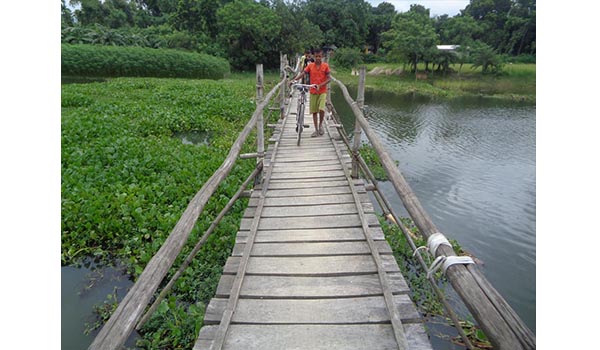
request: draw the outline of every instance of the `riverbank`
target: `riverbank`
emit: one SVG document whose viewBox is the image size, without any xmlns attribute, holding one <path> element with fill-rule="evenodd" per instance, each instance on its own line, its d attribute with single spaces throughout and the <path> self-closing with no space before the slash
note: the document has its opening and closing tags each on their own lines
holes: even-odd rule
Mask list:
<svg viewBox="0 0 600 350">
<path fill-rule="evenodd" d="M 480 68 L 474 70 L 470 64 L 464 64 L 462 68 L 457 65 L 451 65 L 452 72 L 445 74 L 437 72 L 427 74 L 427 78 L 423 80 L 415 80 L 415 74 L 404 70 L 401 64 L 377 64 L 367 64 L 366 90 L 391 92 L 403 96 L 410 96 L 425 97 L 433 99 L 448 99 L 464 97 L 474 97 L 528 102 L 535 103 L 536 99 L 536 64 L 508 64 L 504 66 L 504 73 L 498 76 L 488 75 L 483 75 Z M 349 87 L 355 89 L 358 85 L 358 76 L 347 70 L 342 70 L 334 68 L 334 76 Z"/>
</svg>

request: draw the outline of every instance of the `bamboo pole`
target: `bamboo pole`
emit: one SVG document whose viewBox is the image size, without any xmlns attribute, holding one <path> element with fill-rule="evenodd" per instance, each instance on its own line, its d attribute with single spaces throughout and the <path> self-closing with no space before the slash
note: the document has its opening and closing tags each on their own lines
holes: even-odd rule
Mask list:
<svg viewBox="0 0 600 350">
<path fill-rule="evenodd" d="M 287 83 L 285 84 L 284 84 L 282 89 L 280 89 L 280 95 L 279 99 L 280 99 L 279 103 L 280 109 L 280 119 L 284 119 L 284 109 L 285 92 Z M 286 78 L 286 74 L 285 69 L 287 56 L 282 54 L 280 51 L 280 80 L 282 80 Z"/>
<path fill-rule="evenodd" d="M 262 111 L 258 114 L 258 120 L 256 124 L 257 136 L 257 155 L 258 153 L 257 163 L 262 162 L 264 155 L 264 115 Z M 263 101 L 264 87 L 264 81 L 263 64 L 256 64 L 256 99 L 257 105 Z M 255 184 L 259 184 L 262 180 L 262 170 L 257 175 L 255 180 Z"/>
<path fill-rule="evenodd" d="M 243 144 L 246 140 L 257 122 L 259 115 L 277 90 L 284 83 L 282 81 L 277 84 L 256 109 L 253 115 L 232 146 L 228 155 L 222 164 L 195 195 L 177 223 L 161 247 L 149 262 L 140 276 L 100 331 L 88 349 L 92 350 L 119 349 L 125 342 L 136 325 L 154 293 L 172 265 L 186 242 L 199 216 L 202 212 L 206 204 L 219 185 L 231 171 L 240 152 Z"/>
<path fill-rule="evenodd" d="M 352 177 L 356 179 L 360 175 L 358 174 L 359 168 L 357 161 L 357 156 L 359 151 L 361 138 L 361 128 L 360 123 L 356 119 L 353 140 L 352 155 L 353 153 L 352 164 Z M 364 107 L 364 95 L 365 83 L 366 67 L 362 66 L 360 69 L 358 88 L 357 97 L 357 101 L 358 107 L 362 111 Z"/>
<path fill-rule="evenodd" d="M 502 350 L 535 349 L 535 337 L 514 311 L 484 277 L 474 265 L 454 265 L 447 269 L 447 278 L 491 341 L 495 348 Z M 350 106 L 362 128 L 379 156 L 388 177 L 408 212 L 423 236 L 427 238 L 439 231 L 404 178 L 387 152 L 379 137 L 373 132 L 358 105 L 351 98 L 346 87 L 338 80 L 332 77 L 342 90 L 345 99 Z M 455 256 L 456 254 L 451 247 L 440 245 L 435 255 Z"/>
</svg>

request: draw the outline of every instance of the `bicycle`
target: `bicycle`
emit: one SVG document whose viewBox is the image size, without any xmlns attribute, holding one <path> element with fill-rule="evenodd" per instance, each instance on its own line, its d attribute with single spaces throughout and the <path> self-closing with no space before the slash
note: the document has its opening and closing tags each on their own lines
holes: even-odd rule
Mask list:
<svg viewBox="0 0 600 350">
<path fill-rule="evenodd" d="M 297 142 L 298 147 L 301 141 L 301 135 L 304 128 L 308 128 L 309 126 L 304 124 L 304 115 L 306 98 L 306 94 L 313 85 L 301 84 L 294 81 L 292 83 L 292 87 L 300 91 L 300 95 L 297 108 L 296 124 Z"/>
</svg>

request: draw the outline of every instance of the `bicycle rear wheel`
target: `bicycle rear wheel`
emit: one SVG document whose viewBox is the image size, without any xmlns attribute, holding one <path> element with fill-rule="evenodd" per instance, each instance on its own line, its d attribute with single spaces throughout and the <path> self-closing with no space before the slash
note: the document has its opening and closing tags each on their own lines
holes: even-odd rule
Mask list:
<svg viewBox="0 0 600 350">
<path fill-rule="evenodd" d="M 298 110 L 297 119 L 297 127 L 296 125 L 297 131 L 297 146 L 299 146 L 301 141 L 301 135 L 304 128 L 304 111 L 305 107 L 303 102 L 299 106 Z"/>
</svg>

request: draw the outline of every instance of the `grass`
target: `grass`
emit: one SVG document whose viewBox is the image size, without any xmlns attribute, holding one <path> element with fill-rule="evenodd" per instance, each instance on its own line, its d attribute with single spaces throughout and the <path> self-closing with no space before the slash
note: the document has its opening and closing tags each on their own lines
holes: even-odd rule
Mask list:
<svg viewBox="0 0 600 350">
<path fill-rule="evenodd" d="M 427 80 L 415 80 L 414 74 L 404 71 L 399 75 L 366 75 L 366 89 L 385 91 L 403 95 L 418 95 L 433 98 L 451 98 L 473 96 L 502 99 L 535 102 L 536 96 L 536 64 L 508 64 L 504 66 L 503 74 L 496 76 L 481 74 L 481 68 L 473 69 L 471 64 L 465 64 L 459 69 L 459 65 L 451 65 L 453 72 L 446 75 L 439 73 L 430 73 Z M 335 70 L 334 76 L 349 86 L 358 86 L 358 77 L 345 70 Z M 406 68 L 402 64 L 380 63 L 367 64 L 367 73 L 371 71 L 376 67 L 393 70 Z M 424 71 L 424 65 L 419 65 L 419 70 Z"/>
</svg>

